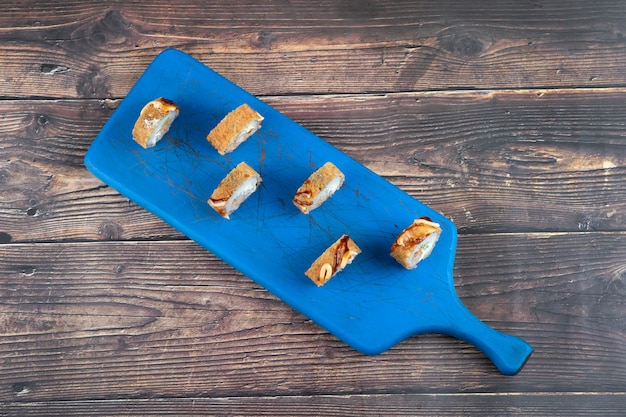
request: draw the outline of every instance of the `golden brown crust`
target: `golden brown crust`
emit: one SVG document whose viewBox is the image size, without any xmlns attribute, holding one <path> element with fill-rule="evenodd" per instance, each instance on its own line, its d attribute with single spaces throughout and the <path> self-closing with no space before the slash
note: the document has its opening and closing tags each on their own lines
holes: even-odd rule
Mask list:
<svg viewBox="0 0 626 417">
<path fill-rule="evenodd" d="M 313 263 L 305 273 L 317 286 L 322 286 L 333 276 L 339 272 L 359 254 L 361 250 L 349 236 L 344 234 L 319 256 Z"/>
<path fill-rule="evenodd" d="M 251 177 L 256 177 L 257 181 L 257 186 L 261 181 L 261 177 L 254 169 L 244 162 L 242 162 L 232 169 L 219 184 L 213 192 L 207 203 L 218 212 L 223 217 L 228 218 L 229 213 L 226 212 L 227 202 L 238 188 L 238 187 Z"/>
<path fill-rule="evenodd" d="M 165 117 L 170 113 L 175 111 L 178 112 L 181 108 L 172 101 L 161 97 L 147 103 L 142 109 L 132 131 L 132 135 L 135 141 L 144 148 L 148 148 L 148 140 L 157 126 L 159 121 Z M 168 125 L 165 130 L 169 129 Z"/>
<path fill-rule="evenodd" d="M 402 231 L 391 247 L 391 256 L 395 258 L 401 265 L 408 269 L 412 269 L 416 266 L 412 261 L 412 255 L 417 246 L 425 240 L 430 234 L 437 234 L 437 238 L 442 231 L 439 224 L 432 222 L 429 218 L 425 218 L 416 219 L 412 224 Z"/>
<path fill-rule="evenodd" d="M 227 114 L 207 136 L 207 140 L 214 146 L 221 155 L 223 155 L 235 149 L 228 150 L 229 146 L 237 136 L 248 127 L 251 122 L 257 121 L 260 127 L 263 118 L 259 113 L 252 109 L 249 105 L 244 103 Z"/>
<path fill-rule="evenodd" d="M 314 172 L 310 177 L 306 179 L 296 192 L 293 201 L 294 204 L 302 213 L 307 214 L 314 208 L 313 205 L 317 196 L 333 179 L 340 177 L 342 184 L 345 178 L 344 174 L 331 162 L 326 162 L 323 166 Z"/>
</svg>

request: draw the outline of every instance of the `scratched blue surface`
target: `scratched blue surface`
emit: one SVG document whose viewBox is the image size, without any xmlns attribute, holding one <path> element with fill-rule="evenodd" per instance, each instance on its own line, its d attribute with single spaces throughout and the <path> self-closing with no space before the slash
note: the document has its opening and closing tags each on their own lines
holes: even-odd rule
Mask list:
<svg viewBox="0 0 626 417">
<path fill-rule="evenodd" d="M 154 60 L 105 125 L 85 156 L 85 164 L 93 174 L 139 205 L 152 212 L 357 350 L 367 354 L 380 353 L 411 335 L 434 332 L 452 335 L 475 345 L 489 356 L 502 373 L 516 374 L 533 349 L 520 339 L 498 332 L 477 319 L 462 304 L 454 290 L 452 272 L 457 240 L 457 230 L 450 220 L 405 193 L 345 154 L 183 52 L 167 49 Z M 402 229 L 420 216 L 427 216 L 440 224 L 443 232 L 432 254 L 414 270 L 408 272 L 389 255 L 390 246 Z M 245 161 L 261 174 L 263 181 L 258 190 L 227 220 L 220 217 L 206 202 L 221 179 L 241 161 Z M 243 103 L 247 103 L 265 117 L 261 130 L 230 154 L 222 157 L 204 138 L 226 113 Z M 181 106 L 180 115 L 164 138 L 153 148 L 143 149 L 133 141 L 131 131 L 140 110 L 149 100 L 164 96 Z M 296 190 L 313 171 L 327 161 L 332 161 L 346 176 L 345 185 L 329 200 L 309 215 L 301 214 L 291 201 Z M 320 289 L 303 273 L 320 253 L 345 232 L 363 249 L 355 261 Z"/>
</svg>

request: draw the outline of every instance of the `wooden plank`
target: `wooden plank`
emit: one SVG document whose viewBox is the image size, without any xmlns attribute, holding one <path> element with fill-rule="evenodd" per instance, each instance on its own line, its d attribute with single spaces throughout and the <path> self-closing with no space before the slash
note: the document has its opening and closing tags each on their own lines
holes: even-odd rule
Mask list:
<svg viewBox="0 0 626 417">
<path fill-rule="evenodd" d="M 587 90 L 529 90 L 474 92 L 402 93 L 379 95 L 336 95 L 309 97 L 264 97 L 267 102 L 420 200 L 453 219 L 461 233 L 537 231 L 600 231 L 623 230 L 626 220 L 626 147 L 623 140 L 626 130 L 621 120 L 626 111 L 626 89 L 591 89 Z M 0 205 L 0 242 L 122 239 L 181 238 L 180 234 L 93 178 L 84 168 L 82 159 L 89 145 L 111 113 L 117 102 L 92 100 L 20 100 L 0 102 L 0 184 L 4 193 Z"/>
<path fill-rule="evenodd" d="M 460 0 L 349 2 L 276 1 L 265 3 L 187 0 L 173 4 L 164 0 L 121 2 L 24 0 L 4 3 L 0 15 L 0 217 L 0 415 L 261 415 L 622 416 L 626 407 L 625 351 L 626 155 L 624 123 L 626 88 L 625 57 L 626 8 L 618 1 L 465 2 Z M 182 48 L 410 193 L 455 220 L 461 234 L 455 272 L 458 292 L 470 310 L 496 328 L 525 338 L 537 349 L 522 372 L 514 378 L 501 376 L 483 355 L 463 342 L 437 335 L 413 337 L 380 356 L 368 357 L 358 354 L 205 251 L 88 174 L 81 160 L 91 141 L 150 61 L 166 47 Z"/>
<path fill-rule="evenodd" d="M 118 193 L 104 185 L 87 172 L 84 166 L 83 159 L 88 147 L 116 106 L 118 102 L 103 100 L 76 101 L 40 100 L 24 101 L 0 101 L 0 188 L 2 192 L 0 203 L 0 242 L 27 240 L 46 241 L 59 240 L 138 238 L 153 238 L 160 235 L 176 236 L 177 234 L 152 215 L 123 199 Z M 129 215 L 134 219 L 123 220 L 124 229 L 113 220 L 120 215 L 124 218 Z"/>
<path fill-rule="evenodd" d="M 544 393 L 519 395 L 499 394 L 402 394 L 344 395 L 260 397 L 151 399 L 11 403 L 2 408 L 8 417 L 38 416 L 44 414 L 51 417 L 92 416 L 138 416 L 175 415 L 180 417 L 202 415 L 221 416 L 246 415 L 280 417 L 344 416 L 348 413 L 364 417 L 385 416 L 392 417 L 421 416 L 462 417 L 470 415 L 475 417 L 500 415 L 526 417 L 531 415 L 535 417 L 571 417 L 576 416 L 621 417 L 626 406 L 626 395 L 622 393 L 594 393 L 588 396 L 577 393 Z"/>
<path fill-rule="evenodd" d="M 320 96 L 313 110 L 306 108 L 311 99 L 293 97 L 280 109 L 288 115 L 423 202 L 441 211 L 454 220 L 461 232 L 560 231 L 621 230 L 626 222 L 624 202 L 626 148 L 619 120 L 625 89 L 585 90 L 557 90 L 471 91 L 395 94 L 379 96 Z"/>
<path fill-rule="evenodd" d="M 626 245 L 624 232 L 607 233 L 521 234 L 470 235 L 460 237 L 455 272 L 458 293 L 470 310 L 496 328 L 524 338 L 537 349 L 522 372 L 513 378 L 500 375 L 486 358 L 474 348 L 447 336 L 431 335 L 410 338 L 381 355 L 371 357 L 360 355 L 190 241 L 113 242 L 0 245 L 0 401 L 38 401 L 124 398 L 311 395 L 315 394 L 523 392 L 621 392 L 626 384 L 626 345 L 624 335 L 626 273 L 623 262 Z"/>
<path fill-rule="evenodd" d="M 3 74 L 0 78 L 0 90 L 5 97 L 41 97 L 92 98 L 123 97 L 154 56 L 166 47 L 176 47 L 190 53 L 255 94 L 379 92 L 460 88 L 503 88 L 563 86 L 613 86 L 626 84 L 623 66 L 626 50 L 623 38 L 626 15 L 620 4 L 613 1 L 592 2 L 556 0 L 539 3 L 507 1 L 486 5 L 476 2 L 448 1 L 384 1 L 353 5 L 343 2 L 274 2 L 261 5 L 222 0 L 218 2 L 188 1 L 175 7 L 163 0 L 126 2 L 68 1 L 61 5 L 31 0 L 10 4 L 0 17 L 0 42 L 5 52 L 0 58 Z"/>
</svg>

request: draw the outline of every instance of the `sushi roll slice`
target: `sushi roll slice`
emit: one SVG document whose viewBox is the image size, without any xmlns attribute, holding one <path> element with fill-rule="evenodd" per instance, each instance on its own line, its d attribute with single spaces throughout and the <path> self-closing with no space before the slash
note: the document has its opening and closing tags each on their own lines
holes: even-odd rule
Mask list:
<svg viewBox="0 0 626 417">
<path fill-rule="evenodd" d="M 414 269 L 420 261 L 426 258 L 430 255 L 436 244 L 442 231 L 439 224 L 432 222 L 432 220 L 426 217 L 414 220 L 413 224 L 403 230 L 391 247 L 391 256 L 407 269 Z"/>
<path fill-rule="evenodd" d="M 133 139 L 144 148 L 149 148 L 155 146 L 158 141 L 165 135 L 171 126 L 174 120 L 178 117 L 180 110 L 179 106 L 170 100 L 161 97 L 147 103 L 141 111 L 132 131 Z"/>
<path fill-rule="evenodd" d="M 327 162 L 309 177 L 304 182 L 297 191 L 293 199 L 293 203 L 302 213 L 307 214 L 321 205 L 328 199 L 343 185 L 345 178 L 344 174 L 331 162 Z"/>
<path fill-rule="evenodd" d="M 227 114 L 207 136 L 207 140 L 214 146 L 220 155 L 224 155 L 231 152 L 246 140 L 260 128 L 264 118 L 247 104 L 244 103 Z"/>
<path fill-rule="evenodd" d="M 317 258 L 304 274 L 313 281 L 318 287 L 323 285 L 336 274 L 341 271 L 354 260 L 361 250 L 349 236 L 344 234 Z"/>
<path fill-rule="evenodd" d="M 221 181 L 208 200 L 208 204 L 218 213 L 224 218 L 229 219 L 231 214 L 238 209 L 247 198 L 254 193 L 261 182 L 261 176 L 245 162 L 241 162 Z"/>
</svg>

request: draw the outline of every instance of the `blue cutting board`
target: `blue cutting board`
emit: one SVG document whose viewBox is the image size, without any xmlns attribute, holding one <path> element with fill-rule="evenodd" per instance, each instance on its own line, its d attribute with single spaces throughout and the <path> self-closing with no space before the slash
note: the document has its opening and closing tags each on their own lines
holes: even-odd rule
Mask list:
<svg viewBox="0 0 626 417">
<path fill-rule="evenodd" d="M 517 374 L 533 350 L 522 339 L 498 332 L 482 322 L 465 308 L 455 292 L 452 275 L 457 239 L 457 230 L 450 220 L 410 196 L 334 147 L 183 52 L 169 49 L 161 53 L 146 70 L 95 139 L 85 157 L 85 165 L 93 174 L 131 200 L 158 216 L 355 349 L 366 354 L 378 354 L 414 334 L 441 333 L 453 336 L 472 344 L 485 353 L 503 374 Z M 397 235 L 415 219 L 426 215 L 441 225 L 443 231 L 433 253 L 414 270 L 405 270 L 388 253 Z M 262 185 L 228 220 L 219 216 L 206 202 L 221 179 L 242 160 L 262 174 Z M 242 103 L 247 103 L 265 117 L 261 130 L 230 154 L 221 157 L 206 139 L 207 133 L 230 111 Z M 167 135 L 153 148 L 143 149 L 133 141 L 131 131 L 142 107 L 156 97 L 165 97 L 177 103 L 182 110 Z M 301 214 L 291 201 L 296 190 L 311 173 L 327 161 L 331 161 L 346 175 L 345 185 L 329 200 L 309 215 Z M 352 263 L 320 289 L 303 273 L 317 257 L 342 234 L 349 234 L 363 251 Z"/>
</svg>

